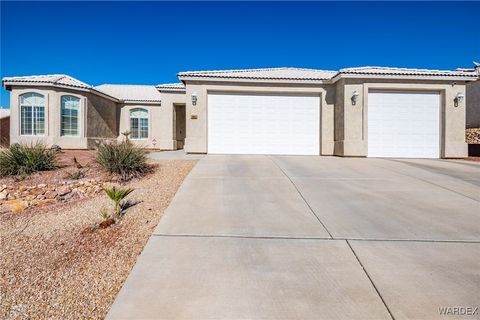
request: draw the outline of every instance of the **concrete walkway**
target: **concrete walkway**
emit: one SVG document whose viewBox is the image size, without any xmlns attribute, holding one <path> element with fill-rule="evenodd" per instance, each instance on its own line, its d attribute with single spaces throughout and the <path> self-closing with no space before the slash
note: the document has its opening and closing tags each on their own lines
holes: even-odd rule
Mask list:
<svg viewBox="0 0 480 320">
<path fill-rule="evenodd" d="M 438 313 L 441 307 L 480 307 L 480 164 L 461 161 L 423 160 L 346 159 L 333 157 L 269 156 L 220 156 L 208 155 L 199 162 L 182 185 L 147 245 L 108 314 L 108 319 L 428 319 L 445 318 Z"/>
<path fill-rule="evenodd" d="M 151 152 L 147 155 L 149 159 L 156 160 L 197 160 L 201 159 L 206 155 L 202 154 L 188 154 L 183 150 L 177 150 L 173 151 L 155 151 Z"/>
</svg>

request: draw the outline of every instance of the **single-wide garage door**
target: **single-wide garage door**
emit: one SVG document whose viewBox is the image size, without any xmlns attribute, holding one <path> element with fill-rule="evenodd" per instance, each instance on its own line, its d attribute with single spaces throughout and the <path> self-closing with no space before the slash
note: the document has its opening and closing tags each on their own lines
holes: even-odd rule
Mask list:
<svg viewBox="0 0 480 320">
<path fill-rule="evenodd" d="M 226 154 L 272 154 L 295 155 L 319 155 L 320 145 L 320 96 L 306 95 L 256 94 L 210 93 L 208 97 L 208 152 Z"/>
<path fill-rule="evenodd" d="M 368 95 L 368 157 L 397 157 L 420 158 L 439 158 L 440 134 L 440 97 L 438 93 L 430 92 L 416 92 L 370 91 Z"/>
</svg>

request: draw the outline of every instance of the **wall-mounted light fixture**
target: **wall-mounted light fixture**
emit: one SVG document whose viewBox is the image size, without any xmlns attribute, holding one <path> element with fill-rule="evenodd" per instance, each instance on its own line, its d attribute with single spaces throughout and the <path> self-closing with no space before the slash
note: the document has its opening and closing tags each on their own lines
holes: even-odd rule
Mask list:
<svg viewBox="0 0 480 320">
<path fill-rule="evenodd" d="M 357 100 L 359 96 L 359 94 L 356 90 L 354 91 L 353 92 L 351 97 L 352 105 L 356 105 Z"/>
<path fill-rule="evenodd" d="M 458 107 L 460 103 L 464 100 L 464 94 L 463 94 L 459 92 L 458 92 L 455 97 L 454 99 L 455 105 L 455 107 Z"/>
<path fill-rule="evenodd" d="M 194 106 L 196 106 L 197 100 L 197 96 L 196 94 L 192 94 L 191 97 L 193 107 Z"/>
</svg>

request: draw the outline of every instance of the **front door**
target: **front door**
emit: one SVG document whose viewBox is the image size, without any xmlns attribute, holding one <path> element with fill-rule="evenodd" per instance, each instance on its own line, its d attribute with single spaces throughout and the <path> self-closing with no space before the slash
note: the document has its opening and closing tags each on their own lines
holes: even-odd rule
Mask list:
<svg viewBox="0 0 480 320">
<path fill-rule="evenodd" d="M 176 142 L 176 149 L 183 149 L 184 147 L 185 140 L 186 124 L 186 114 L 185 105 L 175 105 L 174 112 L 175 125 L 174 132 L 174 139 Z"/>
</svg>

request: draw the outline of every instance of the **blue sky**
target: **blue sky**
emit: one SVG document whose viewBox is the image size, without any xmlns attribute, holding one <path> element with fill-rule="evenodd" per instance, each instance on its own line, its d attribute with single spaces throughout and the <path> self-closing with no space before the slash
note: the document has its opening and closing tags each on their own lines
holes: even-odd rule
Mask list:
<svg viewBox="0 0 480 320">
<path fill-rule="evenodd" d="M 108 83 L 153 84 L 177 82 L 176 73 L 180 71 L 218 69 L 272 67 L 288 66 L 325 69 L 336 69 L 353 66 L 371 65 L 447 69 L 472 66 L 472 60 L 480 60 L 480 26 L 478 22 L 479 2 L 254 2 L 19 2 L 5 2 L 1 1 L 1 77 L 55 73 L 65 73 L 93 85 Z M 8 93 L 2 89 L 1 105 L 9 106 Z"/>
</svg>

